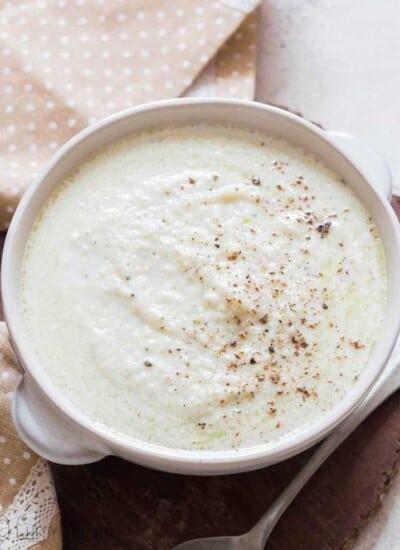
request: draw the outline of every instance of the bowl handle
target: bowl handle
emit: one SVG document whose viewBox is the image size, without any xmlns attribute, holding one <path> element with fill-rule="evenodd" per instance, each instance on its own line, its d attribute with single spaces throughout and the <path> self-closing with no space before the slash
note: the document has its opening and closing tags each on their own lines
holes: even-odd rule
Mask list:
<svg viewBox="0 0 400 550">
<path fill-rule="evenodd" d="M 345 153 L 367 179 L 379 194 L 389 200 L 391 200 L 393 184 L 391 172 L 389 166 L 383 156 L 369 147 L 361 141 L 346 133 L 328 131 L 327 133 L 331 140 L 341 151 Z"/>
<path fill-rule="evenodd" d="M 19 435 L 24 442 L 39 455 L 50 461 L 61 464 L 72 465 L 85 464 L 98 461 L 112 453 L 101 444 L 97 444 L 90 435 L 73 422 L 59 412 L 35 383 L 29 375 L 25 374 L 13 396 L 12 411 L 13 420 Z"/>
</svg>

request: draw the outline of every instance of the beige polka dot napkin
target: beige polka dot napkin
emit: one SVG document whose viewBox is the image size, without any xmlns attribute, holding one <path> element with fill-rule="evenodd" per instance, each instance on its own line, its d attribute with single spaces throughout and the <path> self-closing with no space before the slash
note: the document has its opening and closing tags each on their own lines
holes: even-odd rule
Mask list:
<svg viewBox="0 0 400 550">
<path fill-rule="evenodd" d="M 256 7 L 260 0 L 66 0 L 8 1 L 0 0 L 0 230 L 6 228 L 20 197 L 58 147 L 74 134 L 98 118 L 139 103 L 184 95 L 238 97 L 252 99 L 254 92 L 256 45 Z M 0 323 L 0 550 L 24 550 L 30 548 L 49 550 L 61 548 L 61 528 L 55 491 L 48 464 L 27 448 L 17 436 L 11 420 L 11 398 L 20 378 L 17 363 L 9 345 L 4 323 Z"/>
</svg>

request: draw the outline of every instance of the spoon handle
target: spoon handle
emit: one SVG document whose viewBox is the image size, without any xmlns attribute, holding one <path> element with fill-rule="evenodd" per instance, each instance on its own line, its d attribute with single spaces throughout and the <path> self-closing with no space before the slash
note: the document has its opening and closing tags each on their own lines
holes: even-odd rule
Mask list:
<svg viewBox="0 0 400 550">
<path fill-rule="evenodd" d="M 267 511 L 245 537 L 246 541 L 251 544 L 251 548 L 263 548 L 270 534 L 284 512 L 307 482 L 324 462 L 336 449 L 362 422 L 367 416 L 400 387 L 400 370 L 398 366 L 400 358 L 398 349 L 393 354 L 385 370 L 374 387 L 365 399 L 346 420 L 341 423 L 320 445 L 304 466 L 287 486 Z"/>
</svg>

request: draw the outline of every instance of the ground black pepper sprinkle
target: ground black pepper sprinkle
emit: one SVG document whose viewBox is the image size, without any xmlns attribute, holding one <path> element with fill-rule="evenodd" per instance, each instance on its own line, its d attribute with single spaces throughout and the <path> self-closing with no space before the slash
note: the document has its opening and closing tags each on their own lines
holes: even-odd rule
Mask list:
<svg viewBox="0 0 400 550">
<path fill-rule="evenodd" d="M 325 222 L 318 224 L 316 228 L 319 233 L 320 233 L 321 237 L 322 238 L 323 238 L 329 233 L 332 223 L 331 221 L 325 221 Z"/>
</svg>

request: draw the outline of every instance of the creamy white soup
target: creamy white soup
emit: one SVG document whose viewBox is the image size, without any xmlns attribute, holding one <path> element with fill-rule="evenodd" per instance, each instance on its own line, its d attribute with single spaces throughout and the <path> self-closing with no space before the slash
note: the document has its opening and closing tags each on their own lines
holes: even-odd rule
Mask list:
<svg viewBox="0 0 400 550">
<path fill-rule="evenodd" d="M 340 401 L 354 385 L 368 360 L 381 326 L 386 299 L 386 268 L 382 243 L 373 220 L 349 187 L 319 160 L 284 141 L 245 129 L 203 124 L 149 131 L 120 141 L 78 167 L 47 200 L 31 232 L 24 259 L 21 286 L 26 322 L 36 359 L 52 381 L 81 412 L 112 429 L 147 442 L 179 449 L 227 450 L 274 442 L 313 423 Z"/>
</svg>

